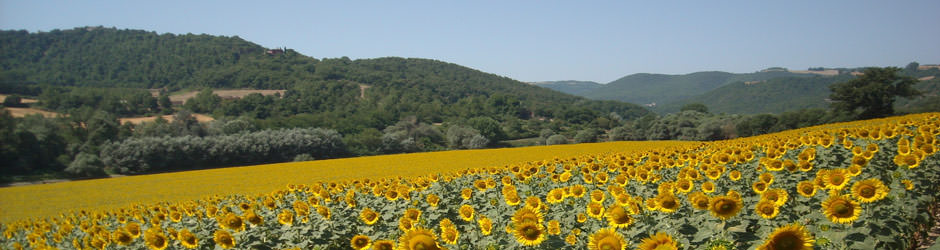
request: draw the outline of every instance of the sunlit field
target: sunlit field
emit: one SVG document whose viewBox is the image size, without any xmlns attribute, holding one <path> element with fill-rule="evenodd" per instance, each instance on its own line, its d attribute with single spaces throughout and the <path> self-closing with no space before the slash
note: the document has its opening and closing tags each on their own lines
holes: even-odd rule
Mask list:
<svg viewBox="0 0 940 250">
<path fill-rule="evenodd" d="M 335 248 L 340 249 L 494 249 L 530 247 L 543 249 L 792 249 L 818 247 L 822 249 L 906 249 L 933 224 L 926 208 L 936 203 L 940 164 L 937 154 L 940 114 L 932 113 L 826 125 L 748 138 L 714 142 L 620 142 L 540 147 L 426 153 L 290 163 L 27 186 L 0 189 L 1 249 L 24 247 L 35 248 L 150 249 L 291 249 Z"/>
</svg>

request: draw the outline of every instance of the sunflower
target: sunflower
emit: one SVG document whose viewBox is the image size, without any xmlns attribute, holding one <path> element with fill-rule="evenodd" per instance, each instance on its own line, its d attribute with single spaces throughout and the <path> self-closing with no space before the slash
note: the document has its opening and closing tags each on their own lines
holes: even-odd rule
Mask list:
<svg viewBox="0 0 940 250">
<path fill-rule="evenodd" d="M 428 204 L 432 207 L 437 207 L 440 201 L 440 197 L 434 194 L 429 194 L 426 196 L 426 200 Z"/>
<path fill-rule="evenodd" d="M 531 207 L 535 209 L 543 208 L 542 207 L 542 203 L 539 197 L 533 195 L 526 198 L 525 202 L 525 206 Z"/>
<path fill-rule="evenodd" d="M 360 250 L 366 249 L 372 246 L 372 239 L 369 239 L 369 236 L 361 235 L 362 234 L 358 234 L 352 238 L 349 242 L 349 246 L 353 248 L 353 249 Z"/>
<path fill-rule="evenodd" d="M 861 212 L 861 206 L 853 200 L 843 195 L 832 195 L 822 203 L 822 209 L 827 218 L 836 223 L 847 224 L 857 220 Z"/>
<path fill-rule="evenodd" d="M 541 213 L 539 210 L 528 207 L 522 207 L 516 211 L 510 220 L 515 224 L 519 224 L 527 222 L 532 222 L 541 224 L 543 222 L 543 218 Z"/>
<path fill-rule="evenodd" d="M 455 245 L 457 244 L 457 240 L 459 239 L 459 231 L 455 228 L 457 227 L 449 227 L 441 230 L 441 238 L 443 242 L 448 244 Z"/>
<path fill-rule="evenodd" d="M 710 170 L 706 172 L 706 177 L 707 177 L 712 180 L 715 180 L 721 177 L 722 172 L 717 169 L 713 168 L 712 169 L 708 169 Z"/>
<path fill-rule="evenodd" d="M 479 219 L 477 221 L 479 225 L 481 231 L 483 235 L 490 235 L 492 231 L 493 225 L 492 220 L 486 217 L 481 215 Z"/>
<path fill-rule="evenodd" d="M 473 193 L 473 190 L 470 188 L 463 188 L 461 192 L 461 198 L 462 196 L 463 200 L 467 200 L 471 198 Z"/>
<path fill-rule="evenodd" d="M 556 204 L 561 202 L 564 200 L 565 194 L 564 189 L 558 188 L 557 188 L 550 190 L 546 198 L 547 203 Z"/>
<path fill-rule="evenodd" d="M 475 210 L 474 209 L 471 205 L 465 204 L 459 208 L 459 213 L 461 218 L 465 221 L 472 222 L 473 220 Z"/>
<path fill-rule="evenodd" d="M 230 212 L 223 216 L 218 219 L 219 226 L 224 229 L 229 229 L 238 232 L 245 230 L 245 225 L 242 218 L 231 212 Z"/>
<path fill-rule="evenodd" d="M 370 208 L 366 208 L 361 211 L 359 216 L 360 220 L 368 225 L 372 225 L 376 223 L 380 217 L 379 214 Z"/>
<path fill-rule="evenodd" d="M 249 223 L 253 225 L 259 225 L 263 224 L 264 221 L 262 217 L 257 214 L 254 210 L 247 210 L 245 216 L 244 215 L 245 219 Z"/>
<path fill-rule="evenodd" d="M 907 190 L 911 190 L 915 187 L 914 186 L 911 180 L 905 179 L 900 181 L 903 183 L 905 189 Z"/>
<path fill-rule="evenodd" d="M 854 183 L 851 189 L 852 195 L 862 203 L 869 203 L 873 202 L 878 201 L 885 198 L 889 191 L 888 187 L 884 185 L 882 181 L 878 179 L 872 178 Z"/>
<path fill-rule="evenodd" d="M 556 220 L 552 220 L 548 222 L 547 230 L 549 235 L 558 235 L 561 233 L 560 228 L 560 222 Z"/>
<path fill-rule="evenodd" d="M 181 245 L 189 249 L 193 249 L 197 247 L 198 247 L 198 240 L 194 234 L 190 231 L 187 229 L 183 229 L 178 232 L 178 235 L 177 240 L 180 241 Z"/>
<path fill-rule="evenodd" d="M 329 220 L 331 216 L 331 212 L 330 211 L 327 207 L 323 206 L 319 206 L 321 207 L 317 207 L 317 213 L 321 215 L 325 220 Z"/>
<path fill-rule="evenodd" d="M 814 239 L 806 229 L 802 225 L 796 224 L 792 224 L 786 226 L 780 227 L 774 230 L 768 237 L 762 245 L 758 246 L 757 250 L 779 250 L 777 249 L 809 250 L 813 249 Z"/>
<path fill-rule="evenodd" d="M 569 245 L 575 245 L 577 242 L 577 235 L 572 233 L 569 233 L 565 238 L 565 242 Z"/>
<path fill-rule="evenodd" d="M 589 236 L 588 249 L 593 250 L 622 250 L 626 249 L 627 245 L 622 235 L 618 233 L 615 229 L 607 228 L 603 228 Z"/>
<path fill-rule="evenodd" d="M 703 183 L 702 182 L 701 188 L 704 193 L 711 193 L 715 191 L 715 185 L 713 182 L 707 181 Z"/>
<path fill-rule="evenodd" d="M 131 222 L 126 224 L 124 228 L 131 236 L 134 239 L 138 238 L 141 234 L 141 229 L 139 224 L 135 222 Z"/>
<path fill-rule="evenodd" d="M 674 195 L 670 194 L 662 194 L 656 197 L 656 199 L 658 202 L 657 208 L 662 212 L 671 213 L 676 211 L 681 205 L 678 199 Z"/>
<path fill-rule="evenodd" d="M 504 196 L 505 203 L 510 206 L 514 206 L 518 205 L 522 202 L 520 197 L 517 194 L 513 193 L 513 194 Z"/>
<path fill-rule="evenodd" d="M 399 244 L 398 249 L 405 250 L 420 250 L 418 249 L 432 250 L 441 249 L 436 241 L 436 237 L 432 231 L 426 229 L 420 228 L 416 228 L 416 229 L 409 231 L 402 235 L 399 239 Z"/>
<path fill-rule="evenodd" d="M 767 200 L 762 200 L 756 204 L 755 209 L 755 213 L 766 219 L 771 219 L 777 216 L 779 212 L 779 208 L 773 201 Z"/>
<path fill-rule="evenodd" d="M 479 180 L 474 181 L 473 186 L 479 190 L 481 192 L 486 190 L 487 188 L 486 181 L 482 179 L 477 179 Z"/>
<path fill-rule="evenodd" d="M 406 232 L 410 231 L 410 230 L 414 229 L 414 221 L 410 219 L 407 217 L 400 217 L 398 227 L 401 231 Z"/>
<path fill-rule="evenodd" d="M 761 194 L 761 200 L 765 200 L 774 202 L 776 206 L 781 206 L 787 202 L 789 196 L 786 190 L 782 189 L 770 189 Z"/>
<path fill-rule="evenodd" d="M 768 159 L 764 161 L 764 165 L 767 170 L 770 171 L 779 171 L 783 169 L 784 168 L 783 163 L 782 161 L 774 159 L 769 159 L 768 157 Z"/>
<path fill-rule="evenodd" d="M 638 249 L 643 250 L 673 250 L 678 249 L 678 242 L 674 241 L 672 237 L 663 232 L 660 232 L 656 234 L 642 240 L 641 244 L 639 245 Z"/>
<path fill-rule="evenodd" d="M 759 180 L 762 182 L 766 183 L 768 186 L 772 184 L 774 180 L 774 175 L 768 172 L 765 172 L 759 175 Z"/>
<path fill-rule="evenodd" d="M 722 219 L 728 219 L 739 213 L 742 208 L 742 202 L 740 197 L 733 197 L 729 195 L 719 196 L 712 198 L 710 202 L 709 209 L 713 215 Z"/>
<path fill-rule="evenodd" d="M 594 190 L 590 192 L 590 200 L 593 202 L 601 203 L 605 200 L 606 196 L 604 192 L 600 190 Z"/>
<path fill-rule="evenodd" d="M 741 177 L 742 175 L 740 171 L 736 170 L 732 170 L 729 174 L 728 177 L 733 181 L 738 181 Z"/>
<path fill-rule="evenodd" d="M 587 215 L 586 215 L 583 213 L 578 213 L 576 216 L 576 221 L 579 223 L 584 223 L 587 219 Z"/>
<path fill-rule="evenodd" d="M 294 213 L 290 210 L 286 209 L 282 209 L 281 213 L 278 214 L 278 222 L 283 225 L 292 225 L 294 220 Z"/>
<path fill-rule="evenodd" d="M 608 221 L 609 225 L 613 228 L 625 228 L 633 223 L 633 219 L 630 215 L 628 211 L 622 206 L 618 205 L 614 205 L 608 209 L 605 215 Z"/>
<path fill-rule="evenodd" d="M 707 195 L 706 195 L 702 192 L 696 192 L 694 193 L 693 193 L 689 196 L 689 200 L 693 207 L 693 208 L 697 209 L 704 210 L 708 209 L 709 203 L 709 199 Z"/>
<path fill-rule="evenodd" d="M 166 236 L 159 230 L 155 228 L 148 230 L 144 233 L 144 239 L 148 248 L 156 250 L 160 250 L 165 249 L 168 245 L 168 240 Z"/>
<path fill-rule="evenodd" d="M 602 204 L 597 202 L 591 202 L 587 205 L 586 210 L 588 215 L 594 218 L 600 219 L 604 212 L 604 208 Z"/>
<path fill-rule="evenodd" d="M 797 184 L 797 192 L 801 195 L 805 197 L 810 198 L 814 196 L 816 192 L 816 185 L 815 185 L 810 181 L 802 181 Z"/>
<path fill-rule="evenodd" d="M 375 250 L 394 250 L 395 244 L 393 241 L 389 240 L 378 240 L 373 243 L 372 249 Z"/>
<path fill-rule="evenodd" d="M 762 181 L 757 181 L 752 184 L 752 188 L 754 192 L 758 194 L 762 194 L 764 192 L 768 189 L 769 184 Z"/>
<path fill-rule="evenodd" d="M 676 184 L 677 190 L 678 192 L 683 194 L 691 191 L 693 187 L 693 182 L 689 179 L 680 179 Z"/>
<path fill-rule="evenodd" d="M 527 246 L 533 246 L 541 244 L 546 238 L 545 235 L 544 228 L 539 224 L 531 222 L 527 222 L 525 223 L 517 224 L 514 228 L 512 233 L 516 240 L 521 244 Z"/>
<path fill-rule="evenodd" d="M 576 185 L 572 186 L 571 186 L 569 190 L 569 193 L 574 197 L 579 198 L 583 197 L 586 191 L 585 187 L 583 185 L 579 184 Z"/>
<path fill-rule="evenodd" d="M 129 245 L 134 239 L 131 235 L 127 230 L 118 228 L 120 229 L 115 230 L 111 235 L 111 241 L 112 241 L 118 244 L 118 245 L 125 246 Z"/>
<path fill-rule="evenodd" d="M 907 166 L 907 167 L 912 169 L 918 167 L 919 165 L 920 160 L 918 156 L 914 154 L 909 154 L 901 155 L 903 154 L 899 154 L 894 157 L 894 163 L 899 166 Z"/>
<path fill-rule="evenodd" d="M 848 172 L 843 169 L 833 169 L 828 171 L 828 172 L 824 179 L 826 187 L 831 190 L 842 190 L 846 185 L 849 182 L 850 176 L 848 176 Z"/>
</svg>

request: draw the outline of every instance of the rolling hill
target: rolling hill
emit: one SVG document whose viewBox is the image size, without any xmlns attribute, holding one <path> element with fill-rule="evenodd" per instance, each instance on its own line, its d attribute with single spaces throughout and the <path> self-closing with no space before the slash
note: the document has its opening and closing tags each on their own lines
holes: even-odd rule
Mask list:
<svg viewBox="0 0 940 250">
<path fill-rule="evenodd" d="M 690 97 L 680 101 L 657 106 L 654 110 L 659 113 L 668 113 L 677 112 L 684 104 L 697 103 L 705 104 L 711 112 L 718 113 L 741 114 L 776 113 L 807 108 L 827 108 L 829 104 L 827 100 L 830 93 L 829 86 L 834 83 L 850 80 L 855 77 L 848 75 L 842 75 L 834 77 L 815 76 L 811 77 L 784 77 L 752 82 L 739 81 L 727 84 L 702 94 Z"/>
<path fill-rule="evenodd" d="M 576 95 L 581 95 L 592 90 L 603 87 L 604 85 L 596 82 L 588 81 L 580 81 L 569 80 L 565 81 L 554 81 L 536 82 L 530 83 L 537 86 L 552 89 L 561 92 Z"/>
<path fill-rule="evenodd" d="M 640 104 L 649 104 L 654 103 L 661 104 L 679 101 L 704 93 L 733 82 L 760 81 L 780 77 L 807 77 L 812 76 L 816 74 L 800 74 L 783 71 L 773 71 L 739 74 L 715 71 L 699 72 L 681 75 L 650 74 L 644 73 L 629 75 L 587 92 L 581 95 L 589 98 L 603 100 L 615 100 Z"/>
<path fill-rule="evenodd" d="M 316 95 L 316 100 L 274 110 L 288 116 L 303 113 L 352 113 L 365 110 L 387 113 L 394 117 L 422 113 L 453 117 L 464 115 L 485 116 L 511 115 L 526 119 L 534 115 L 543 117 L 573 109 L 589 110 L 598 114 L 618 112 L 624 117 L 635 117 L 649 113 L 644 108 L 629 103 L 595 101 L 534 86 L 511 79 L 450 63 L 427 59 L 403 58 L 383 58 L 352 60 L 348 58 L 316 59 L 289 49 L 269 49 L 236 37 L 186 34 L 182 35 L 98 27 L 86 27 L 75 29 L 33 33 L 22 31 L 0 31 L 0 82 L 22 85 L 33 83 L 62 86 L 117 88 L 164 89 L 171 91 L 204 88 L 286 90 L 285 96 Z M 511 110 L 480 110 L 472 107 L 488 103 L 492 106 L 502 106 Z M 437 117 L 427 121 L 442 122 Z"/>
</svg>

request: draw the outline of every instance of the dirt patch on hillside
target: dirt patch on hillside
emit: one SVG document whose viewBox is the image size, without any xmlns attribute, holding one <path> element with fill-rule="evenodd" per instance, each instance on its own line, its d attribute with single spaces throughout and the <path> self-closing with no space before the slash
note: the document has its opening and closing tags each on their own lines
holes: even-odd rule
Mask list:
<svg viewBox="0 0 940 250">
<path fill-rule="evenodd" d="M 152 122 L 156 120 L 158 116 L 151 116 L 147 117 L 123 118 L 119 119 L 121 124 L 130 123 L 134 123 L 132 124 L 138 125 L 145 122 Z M 207 115 L 199 114 L 192 114 L 199 122 L 209 122 L 215 119 Z M 159 117 L 161 117 L 171 123 L 174 119 L 174 115 L 164 115 Z"/>
<path fill-rule="evenodd" d="M 935 76 L 927 76 L 919 78 L 918 79 L 918 80 L 923 81 L 927 81 L 931 80 L 935 78 Z"/>
<path fill-rule="evenodd" d="M 38 109 L 30 108 L 26 108 L 6 107 L 5 110 L 9 110 L 13 117 L 22 117 L 33 114 L 38 114 L 42 115 L 47 118 L 52 118 L 61 116 L 65 115 L 55 112 L 47 111 Z"/>
<path fill-rule="evenodd" d="M 258 93 L 266 96 L 273 95 L 278 93 L 283 96 L 287 90 L 254 90 L 244 89 L 242 90 L 213 90 L 213 93 L 219 96 L 224 99 L 239 99 L 250 94 L 254 93 Z M 184 93 L 171 95 L 170 98 L 171 102 L 176 103 L 183 103 L 187 100 L 193 97 L 199 93 L 199 91 L 193 91 Z M 154 95 L 159 95 L 158 91 Z M 153 94 L 155 93 L 152 91 L 150 92 Z"/>
<path fill-rule="evenodd" d="M 26 104 L 36 103 L 39 101 L 35 99 L 21 98 L 21 103 Z M 0 103 L 1 103 L 6 100 L 6 99 L 9 95 L 4 94 L 0 94 Z"/>
</svg>

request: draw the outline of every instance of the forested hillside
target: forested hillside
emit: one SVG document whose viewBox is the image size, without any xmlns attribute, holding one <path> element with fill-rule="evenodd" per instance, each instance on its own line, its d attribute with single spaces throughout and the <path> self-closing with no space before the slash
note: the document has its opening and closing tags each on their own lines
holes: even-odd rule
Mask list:
<svg viewBox="0 0 940 250">
<path fill-rule="evenodd" d="M 12 100 L 23 98 L 37 99 L 39 103 L 25 104 L 12 101 L 3 106 L 37 108 L 64 114 L 59 118 L 16 118 L 0 114 L 0 136 L 4 143 L 0 149 L 0 158 L 6 174 L 28 174 L 36 172 L 54 172 L 69 168 L 80 174 L 101 175 L 100 169 L 118 173 L 137 173 L 141 171 L 167 171 L 166 167 L 146 169 L 129 169 L 121 162 L 147 162 L 161 159 L 131 159 L 127 157 L 166 154 L 166 148 L 136 146 L 141 140 L 153 145 L 172 145 L 179 159 L 201 155 L 213 155 L 219 162 L 191 161 L 195 168 L 276 162 L 295 157 L 299 160 L 376 154 L 508 146 L 504 141 L 540 137 L 546 130 L 561 137 L 553 143 L 566 143 L 577 134 L 585 134 L 577 141 L 596 141 L 601 131 L 620 125 L 624 121 L 651 113 L 637 105 L 615 101 L 597 101 L 550 90 L 450 63 L 427 59 L 385 58 L 352 60 L 348 58 L 316 59 L 289 49 L 268 49 L 236 37 L 185 34 L 181 35 L 96 27 L 33 33 L 22 31 L 0 31 L 0 94 L 10 95 Z M 269 155 L 264 137 L 283 133 L 331 142 L 341 137 L 341 143 L 329 143 L 329 148 L 296 155 L 282 155 L 260 159 L 241 159 L 238 154 Z M 214 94 L 210 89 L 243 89 L 284 90 L 282 94 L 267 95 L 251 94 L 238 98 L 224 98 Z M 172 122 L 160 121 L 137 125 L 118 122 L 117 118 L 159 115 L 176 115 Z M 201 91 L 183 104 L 170 102 L 169 94 L 192 91 Z M 216 120 L 205 124 L 197 123 L 190 113 L 212 115 Z M 325 133 L 303 134 L 291 128 L 326 129 Z M 208 141 L 229 143 L 216 148 L 204 147 Z M 159 162 L 148 162 L 149 166 L 170 166 Z M 533 142 L 546 144 L 545 138 Z"/>
<path fill-rule="evenodd" d="M 585 92 L 582 96 L 594 99 L 607 100 L 615 100 L 641 104 L 649 104 L 653 103 L 662 104 L 680 101 L 690 97 L 708 92 L 726 84 L 738 81 L 758 81 L 787 76 L 814 76 L 810 74 L 797 74 L 784 71 L 771 71 L 742 74 L 714 71 L 699 72 L 681 75 L 649 74 L 645 73 L 629 75 L 609 83 L 591 91 Z"/>
<path fill-rule="evenodd" d="M 752 82 L 734 82 L 720 87 L 700 95 L 694 96 L 678 102 L 657 106 L 656 111 L 660 113 L 670 113 L 679 111 L 682 106 L 691 103 L 700 103 L 705 105 L 714 113 L 743 114 L 774 113 L 810 108 L 827 108 L 829 104 L 826 100 L 830 94 L 829 85 L 854 78 L 855 77 L 848 75 L 828 77 L 821 76 L 809 77 L 784 77 Z"/>
<path fill-rule="evenodd" d="M 531 84 L 541 87 L 552 89 L 561 92 L 576 95 L 582 95 L 585 93 L 604 86 L 604 85 L 596 82 L 588 81 L 580 81 L 568 80 L 566 81 L 555 81 L 535 82 Z"/>
</svg>

